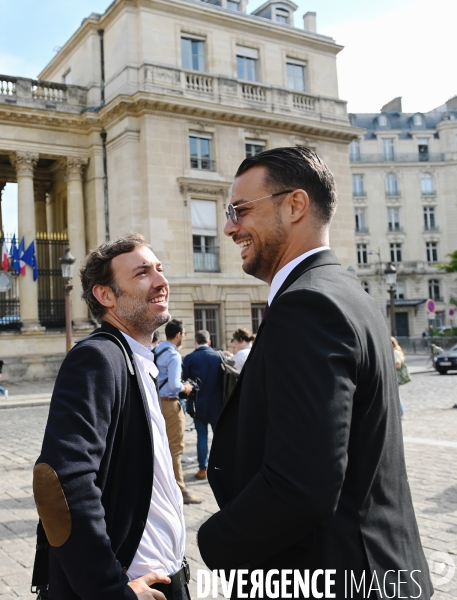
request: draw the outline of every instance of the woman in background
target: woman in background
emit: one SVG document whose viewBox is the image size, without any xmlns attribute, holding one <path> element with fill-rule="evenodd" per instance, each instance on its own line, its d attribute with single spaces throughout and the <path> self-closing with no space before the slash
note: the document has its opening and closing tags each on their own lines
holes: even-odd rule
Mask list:
<svg viewBox="0 0 457 600">
<path fill-rule="evenodd" d="M 245 328 L 240 327 L 233 334 L 232 346 L 236 349 L 234 356 L 235 368 L 240 372 L 248 356 L 252 346 L 252 343 L 255 338 L 251 331 Z"/>
</svg>

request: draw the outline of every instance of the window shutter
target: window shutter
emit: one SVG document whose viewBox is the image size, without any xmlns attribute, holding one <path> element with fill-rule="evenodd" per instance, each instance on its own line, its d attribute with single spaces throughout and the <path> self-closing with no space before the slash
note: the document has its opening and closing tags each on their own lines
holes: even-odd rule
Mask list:
<svg viewBox="0 0 457 600">
<path fill-rule="evenodd" d="M 217 225 L 216 202 L 204 200 L 192 200 L 191 203 L 192 227 L 192 234 L 197 235 L 215 237 L 217 236 Z"/>
</svg>

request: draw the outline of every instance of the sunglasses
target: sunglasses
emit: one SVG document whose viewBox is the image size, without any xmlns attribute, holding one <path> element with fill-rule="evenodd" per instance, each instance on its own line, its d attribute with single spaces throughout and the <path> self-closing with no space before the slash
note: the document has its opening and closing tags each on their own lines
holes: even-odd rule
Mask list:
<svg viewBox="0 0 457 600">
<path fill-rule="evenodd" d="M 285 194 L 291 193 L 294 190 L 286 190 L 272 194 L 253 200 L 245 202 L 237 206 L 232 205 L 234 204 L 229 204 L 227 208 L 226 216 L 227 220 L 230 218 L 234 224 L 237 224 L 239 218 L 236 212 L 236 210 L 241 208 L 248 204 L 249 204 L 268 198 L 279 196 Z"/>
</svg>

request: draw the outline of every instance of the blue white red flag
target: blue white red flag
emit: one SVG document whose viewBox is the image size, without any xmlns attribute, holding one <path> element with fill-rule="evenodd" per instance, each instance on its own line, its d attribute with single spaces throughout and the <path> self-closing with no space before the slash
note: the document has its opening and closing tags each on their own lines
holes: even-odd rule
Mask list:
<svg viewBox="0 0 457 600">
<path fill-rule="evenodd" d="M 2 247 L 2 257 L 1 262 L 3 271 L 7 272 L 8 271 L 9 263 L 9 257 L 7 249 L 6 241 L 4 237 L 3 236 L 1 241 Z"/>
<path fill-rule="evenodd" d="M 26 264 L 23 260 L 23 256 L 25 251 L 25 243 L 24 236 L 23 236 L 19 244 L 18 251 L 19 257 L 19 261 L 20 275 L 25 276 L 26 272 Z"/>
<path fill-rule="evenodd" d="M 35 250 L 35 245 L 33 240 L 23 254 L 22 259 L 25 264 L 33 268 L 33 278 L 35 282 L 38 279 L 39 273 L 38 267 Z"/>
</svg>

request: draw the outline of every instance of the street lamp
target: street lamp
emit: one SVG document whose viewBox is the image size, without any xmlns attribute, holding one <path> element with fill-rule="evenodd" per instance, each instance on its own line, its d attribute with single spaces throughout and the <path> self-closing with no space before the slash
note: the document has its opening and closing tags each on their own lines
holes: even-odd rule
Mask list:
<svg viewBox="0 0 457 600">
<path fill-rule="evenodd" d="M 66 280 L 65 287 L 65 311 L 66 333 L 66 353 L 70 351 L 72 344 L 72 326 L 71 303 L 71 299 L 70 295 L 73 288 L 71 281 L 74 271 L 74 266 L 77 259 L 71 255 L 69 247 L 67 248 L 64 256 L 59 259 L 61 266 L 63 278 Z"/>
<path fill-rule="evenodd" d="M 396 285 L 397 271 L 393 264 L 389 263 L 384 272 L 386 276 L 386 282 L 389 287 L 390 301 L 390 313 L 391 331 L 391 335 L 395 337 L 396 335 L 396 327 L 395 304 L 395 289 Z"/>
</svg>

